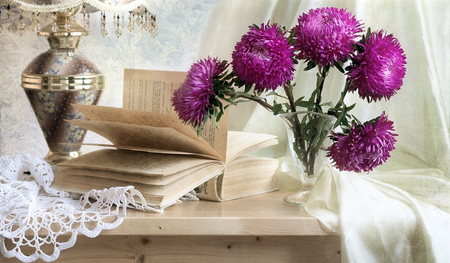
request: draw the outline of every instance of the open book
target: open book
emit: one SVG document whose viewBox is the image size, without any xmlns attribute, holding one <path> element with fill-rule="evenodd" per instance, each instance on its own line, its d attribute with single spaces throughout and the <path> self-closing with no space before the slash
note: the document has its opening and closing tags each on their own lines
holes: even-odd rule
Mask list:
<svg viewBox="0 0 450 263">
<path fill-rule="evenodd" d="M 202 199 L 218 201 L 224 201 L 247 196 L 263 193 L 276 190 L 276 171 L 278 167 L 278 161 L 270 158 L 242 156 L 231 164 L 227 165 L 225 171 L 220 175 L 211 179 L 207 182 L 196 188 L 197 196 Z M 126 108 L 160 113 L 175 114 L 170 99 L 174 90 L 180 86 L 184 82 L 187 72 L 165 71 L 134 69 L 124 69 L 123 107 Z M 221 119 L 219 123 L 221 129 L 217 130 L 215 126 L 211 122 L 207 125 L 201 135 L 214 149 L 223 154 L 227 152 L 231 153 L 235 146 L 230 146 L 230 143 L 244 143 L 248 136 L 230 138 L 230 136 L 239 135 L 239 133 L 228 134 L 228 114 L 226 113 Z M 228 142 L 228 146 L 217 142 Z M 230 156 L 225 159 L 229 160 Z"/>
<path fill-rule="evenodd" d="M 183 125 L 176 115 L 170 114 L 164 114 L 119 108 L 100 106 L 74 105 L 87 119 L 83 120 L 69 120 L 68 122 L 94 132 L 104 137 L 112 143 L 104 148 L 58 164 L 61 168 L 53 183 L 53 187 L 74 192 L 84 193 L 92 189 L 102 189 L 107 187 L 132 185 L 141 192 L 149 204 L 159 207 L 164 207 L 170 204 L 198 186 L 226 172 L 228 165 L 233 170 L 233 162 L 237 160 L 247 152 L 276 144 L 277 138 L 271 135 L 240 132 L 228 132 L 228 140 L 224 142 L 218 141 L 214 148 L 202 138 L 189 126 Z M 227 145 L 224 150 L 222 145 Z"/>
</svg>

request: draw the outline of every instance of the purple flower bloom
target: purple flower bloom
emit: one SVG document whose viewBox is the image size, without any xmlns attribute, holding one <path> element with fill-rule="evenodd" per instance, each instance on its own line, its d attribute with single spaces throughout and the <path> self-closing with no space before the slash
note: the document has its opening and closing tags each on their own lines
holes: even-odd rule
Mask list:
<svg viewBox="0 0 450 263">
<path fill-rule="evenodd" d="M 173 92 L 172 103 L 176 112 L 177 112 L 180 119 L 187 123 L 191 123 L 195 128 L 203 125 L 204 121 L 208 115 L 208 110 L 212 108 L 211 101 L 211 97 L 215 97 L 216 95 L 213 90 L 213 80 L 218 76 L 225 71 L 228 65 L 220 61 L 216 58 L 212 58 L 208 57 L 207 59 L 201 60 L 192 65 L 184 82 L 178 89 Z"/>
<path fill-rule="evenodd" d="M 394 134 L 393 122 L 387 119 L 383 111 L 383 114 L 378 118 L 367 122 L 362 125 L 353 125 L 347 135 L 338 134 L 334 132 L 332 134 L 336 140 L 328 149 L 328 153 L 327 156 L 331 158 L 335 166 L 340 170 L 359 172 L 363 171 L 367 172 L 371 171 L 375 167 L 386 161 L 390 156 L 389 152 L 393 150 L 397 134 Z"/>
<path fill-rule="evenodd" d="M 311 61 L 318 65 L 324 67 L 329 63 L 333 64 L 334 61 L 339 61 L 347 58 L 354 50 L 353 44 L 355 44 L 359 33 L 363 30 L 362 24 L 350 13 L 345 10 L 332 7 L 312 9 L 306 14 L 299 16 L 297 24 L 293 29 L 296 42 L 294 46 L 296 51 L 299 51 L 298 58 L 307 61 Z"/>
<path fill-rule="evenodd" d="M 284 84 L 289 80 L 293 79 L 294 64 L 292 57 L 294 56 L 293 49 L 284 33 L 277 24 L 270 25 L 267 22 L 267 25 L 262 24 L 260 28 L 251 26 L 249 32 L 242 36 L 241 40 L 236 44 L 235 49 L 232 54 L 232 64 L 234 72 L 238 79 L 248 85 L 255 84 L 255 89 L 259 91 L 274 90 L 279 86 Z"/>
<path fill-rule="evenodd" d="M 356 65 L 348 72 L 348 79 L 352 81 L 348 91 L 353 91 L 358 90 L 358 93 L 361 98 L 370 98 L 375 101 L 380 100 L 383 98 L 388 99 L 395 94 L 403 84 L 403 79 L 405 75 L 405 71 L 406 57 L 397 39 L 392 34 L 387 35 L 382 31 L 375 32 L 362 44 L 364 51 L 356 56 L 354 59 Z"/>
</svg>

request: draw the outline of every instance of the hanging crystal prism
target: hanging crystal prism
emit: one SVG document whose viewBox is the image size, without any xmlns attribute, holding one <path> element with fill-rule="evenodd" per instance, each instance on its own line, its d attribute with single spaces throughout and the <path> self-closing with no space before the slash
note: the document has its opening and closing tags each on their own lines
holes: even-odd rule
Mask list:
<svg viewBox="0 0 450 263">
<path fill-rule="evenodd" d="M 139 26 L 141 25 L 140 12 L 140 8 L 138 5 L 137 10 L 137 12 L 136 25 Z M 133 16 L 134 18 L 134 13 Z"/>
<path fill-rule="evenodd" d="M 134 29 L 134 19 L 132 17 L 132 11 L 130 11 L 129 14 L 129 21 L 128 28 L 129 32 L 131 32 L 132 33 Z M 134 18 L 134 15 L 133 16 Z"/>
<path fill-rule="evenodd" d="M 115 22 L 116 22 L 116 28 L 115 33 L 118 39 L 122 34 L 122 32 L 120 28 L 120 16 L 118 15 L 117 14 L 117 18 Z"/>
<path fill-rule="evenodd" d="M 56 32 L 54 33 L 58 32 L 59 28 L 56 22 L 57 16 L 56 17 L 56 12 L 54 12 L 53 15 L 54 15 L 53 20 L 53 25 L 51 29 L 52 29 L 52 32 Z"/>
<path fill-rule="evenodd" d="M 36 26 L 36 16 L 34 12 L 32 12 L 31 15 L 31 26 L 29 27 L 30 31 L 33 31 Z"/>
<path fill-rule="evenodd" d="M 108 35 L 108 31 L 106 29 L 106 16 L 105 12 L 102 12 L 101 19 L 101 34 L 104 38 L 105 37 Z"/>
<path fill-rule="evenodd" d="M 66 15 L 65 27 L 66 31 L 71 31 L 69 30 L 73 27 L 72 26 L 70 19 L 70 15 L 69 10 L 67 10 Z"/>
<path fill-rule="evenodd" d="M 83 3 L 82 14 L 81 25 L 85 28 L 87 28 L 87 24 L 86 11 L 86 5 L 87 4 Z"/>
<path fill-rule="evenodd" d="M 24 34 L 25 30 L 26 24 L 24 20 L 23 13 L 24 12 L 22 9 L 20 16 L 19 24 L 18 27 L 19 31 L 19 35 L 22 36 Z"/>
<path fill-rule="evenodd" d="M 34 32 L 38 32 L 37 33 L 41 32 L 42 28 L 39 21 L 40 19 L 40 13 L 37 13 L 36 16 L 35 21 L 36 21 L 34 29 Z"/>
<path fill-rule="evenodd" d="M 144 14 L 144 18 L 143 25 L 144 30 L 147 31 L 149 30 L 148 17 L 148 12 L 145 8 Z"/>
<path fill-rule="evenodd" d="M 156 22 L 156 15 L 153 15 L 152 13 L 151 18 L 151 24 L 149 32 L 154 39 L 157 35 L 157 30 L 158 28 Z"/>
</svg>

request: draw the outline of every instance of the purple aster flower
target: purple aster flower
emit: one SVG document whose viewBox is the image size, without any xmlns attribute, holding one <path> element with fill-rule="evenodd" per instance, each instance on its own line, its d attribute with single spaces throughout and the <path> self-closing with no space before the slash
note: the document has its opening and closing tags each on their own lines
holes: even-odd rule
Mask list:
<svg viewBox="0 0 450 263">
<path fill-rule="evenodd" d="M 209 58 L 197 62 L 192 65 L 184 82 L 178 89 L 173 92 L 172 103 L 176 112 L 177 112 L 180 119 L 185 122 L 190 123 L 195 127 L 203 126 L 204 121 L 208 116 L 208 110 L 212 108 L 211 101 L 211 97 L 215 97 L 216 95 L 213 90 L 213 80 L 226 70 L 228 65 L 224 62 L 219 61 L 217 58 Z"/>
<path fill-rule="evenodd" d="M 307 13 L 299 16 L 297 24 L 293 29 L 296 42 L 294 46 L 296 51 L 298 51 L 298 58 L 303 59 L 307 62 L 311 61 L 323 67 L 330 63 L 346 59 L 355 50 L 352 45 L 356 43 L 356 39 L 363 30 L 362 24 L 350 13 L 345 10 L 332 7 L 312 9 Z"/>
<path fill-rule="evenodd" d="M 232 54 L 232 64 L 236 77 L 241 81 L 248 85 L 255 84 L 255 89 L 259 91 L 274 90 L 281 85 L 285 84 L 289 80 L 293 80 L 294 63 L 292 59 L 294 55 L 292 46 L 283 32 L 277 24 L 270 25 L 267 22 L 267 25 L 262 24 L 260 28 L 250 26 L 249 32 L 242 36 L 241 40 L 236 44 L 235 49 Z"/>
<path fill-rule="evenodd" d="M 338 134 L 333 131 L 332 135 L 336 141 L 329 147 L 327 156 L 331 158 L 335 166 L 340 170 L 359 172 L 363 171 L 367 172 L 371 171 L 375 167 L 382 164 L 384 162 L 390 157 L 390 152 L 395 148 L 394 145 L 396 141 L 394 132 L 393 124 L 384 113 L 378 118 L 367 122 L 362 125 L 353 125 L 347 135 Z"/>
<path fill-rule="evenodd" d="M 386 35 L 382 29 L 381 31 L 372 33 L 370 37 L 361 45 L 365 50 L 354 58 L 354 66 L 348 73 L 348 79 L 352 82 L 348 91 L 353 91 L 358 90 L 358 93 L 361 98 L 369 98 L 375 101 L 380 100 L 383 98 L 388 99 L 395 94 L 403 84 L 403 79 L 405 75 L 405 71 L 406 57 L 397 39 L 392 34 Z"/>
</svg>

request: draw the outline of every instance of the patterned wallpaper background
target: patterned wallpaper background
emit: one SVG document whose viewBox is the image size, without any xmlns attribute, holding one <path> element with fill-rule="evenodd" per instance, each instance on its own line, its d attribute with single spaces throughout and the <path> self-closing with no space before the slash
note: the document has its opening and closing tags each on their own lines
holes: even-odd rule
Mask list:
<svg viewBox="0 0 450 263">
<path fill-rule="evenodd" d="M 115 106 L 120 107 L 122 103 L 123 68 L 151 69 L 187 71 L 193 61 L 197 60 L 196 54 L 202 33 L 205 29 L 212 10 L 218 0 L 157 0 L 155 4 L 159 30 L 156 38 L 152 38 L 148 32 L 142 34 L 136 28 L 133 34 L 127 32 L 125 23 L 122 36 L 118 39 L 114 34 L 112 14 L 107 14 L 107 29 L 109 33 L 106 37 L 102 36 L 100 30 L 100 13 L 91 14 L 91 30 L 89 36 L 82 38 L 79 50 L 93 60 L 106 76 L 106 88 L 101 98 L 100 105 Z M 49 49 L 46 38 L 39 36 L 32 32 L 27 32 L 22 36 L 16 33 L 3 30 L 0 35 L 0 155 L 7 155 L 19 153 L 27 153 L 41 157 L 46 156 L 48 149 L 46 143 L 29 103 L 21 86 L 21 73 L 33 58 Z M 88 132 L 85 142 L 97 140 L 96 135 Z M 76 21 L 80 22 L 81 16 Z"/>
</svg>

